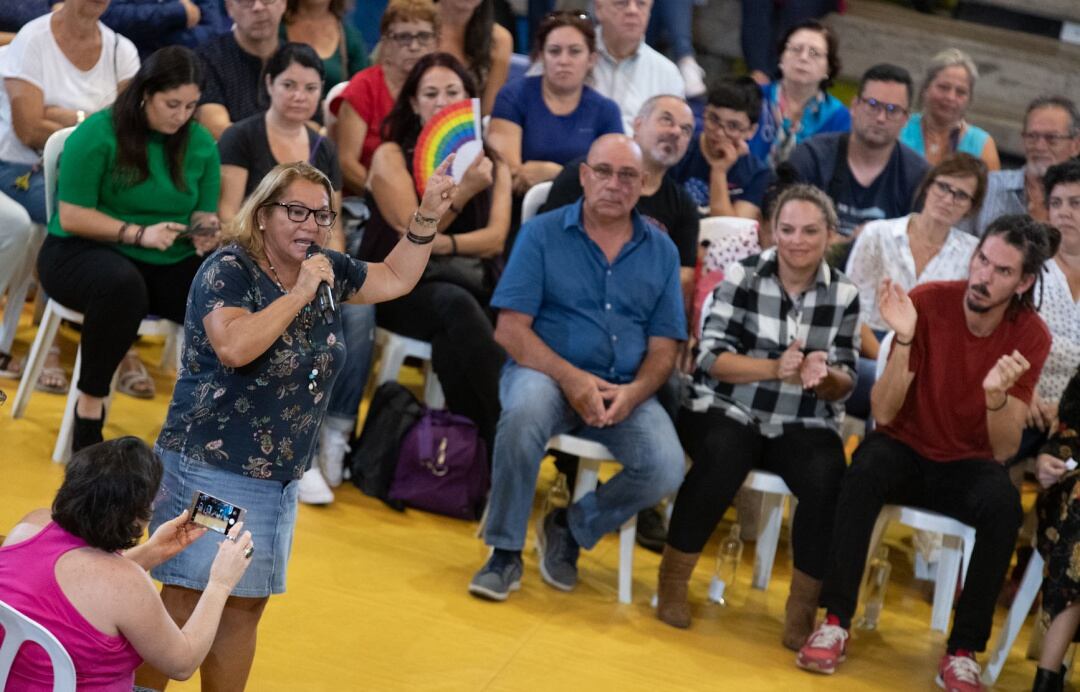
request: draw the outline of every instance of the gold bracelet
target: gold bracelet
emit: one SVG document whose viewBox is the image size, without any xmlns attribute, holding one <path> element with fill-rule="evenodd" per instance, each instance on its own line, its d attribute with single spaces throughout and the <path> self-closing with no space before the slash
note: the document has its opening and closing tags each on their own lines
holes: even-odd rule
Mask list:
<svg viewBox="0 0 1080 692">
<path fill-rule="evenodd" d="M 439 220 L 438 218 L 424 217 L 426 216 L 421 215 L 419 207 L 414 214 L 413 219 L 418 225 L 432 228 L 437 227 Z"/>
</svg>

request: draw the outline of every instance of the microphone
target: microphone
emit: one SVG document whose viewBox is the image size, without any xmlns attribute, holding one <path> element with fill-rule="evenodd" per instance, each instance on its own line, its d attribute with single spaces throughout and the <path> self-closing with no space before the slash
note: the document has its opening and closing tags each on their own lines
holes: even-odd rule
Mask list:
<svg viewBox="0 0 1080 692">
<path fill-rule="evenodd" d="M 317 308 L 322 314 L 324 319 L 327 324 L 333 324 L 336 310 L 336 306 L 331 288 L 326 281 L 321 281 L 317 289 L 315 301 Z M 306 253 L 306 257 L 310 258 L 314 255 L 322 252 L 322 248 L 313 242 L 308 247 Z"/>
</svg>

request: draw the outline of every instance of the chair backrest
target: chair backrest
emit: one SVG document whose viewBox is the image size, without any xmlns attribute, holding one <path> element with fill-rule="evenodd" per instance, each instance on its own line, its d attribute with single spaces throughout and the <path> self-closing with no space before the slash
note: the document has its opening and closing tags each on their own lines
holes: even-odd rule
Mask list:
<svg viewBox="0 0 1080 692">
<path fill-rule="evenodd" d="M 698 244 L 708 241 L 712 243 L 725 235 L 742 232 L 748 230 L 756 232 L 759 222 L 753 219 L 738 217 L 714 216 L 701 219 L 699 226 Z"/>
<path fill-rule="evenodd" d="M 76 688 L 76 675 L 72 660 L 60 642 L 43 627 L 4 602 L 0 600 L 0 624 L 4 631 L 3 643 L 0 647 L 0 690 L 4 688 L 17 652 L 25 641 L 32 641 L 40 645 L 48 655 L 53 667 L 53 692 L 74 692 Z"/>
<path fill-rule="evenodd" d="M 526 193 L 522 201 L 521 223 L 523 224 L 536 215 L 540 207 L 546 202 L 553 184 L 553 181 L 546 181 L 532 186 Z"/>
<path fill-rule="evenodd" d="M 525 76 L 531 65 L 531 61 L 528 55 L 516 53 L 512 53 L 511 56 L 506 84 Z"/>
<path fill-rule="evenodd" d="M 329 136 L 332 140 L 336 141 L 336 126 L 337 116 L 332 113 L 330 109 L 331 104 L 344 90 L 349 82 L 343 81 L 330 88 L 322 104 L 323 122 Z"/>
<path fill-rule="evenodd" d="M 45 192 L 46 214 L 47 220 L 51 220 L 52 215 L 56 212 L 56 195 L 57 175 L 59 159 L 67 139 L 76 127 L 69 127 L 54 132 L 48 139 L 44 148 L 43 159 Z"/>
</svg>

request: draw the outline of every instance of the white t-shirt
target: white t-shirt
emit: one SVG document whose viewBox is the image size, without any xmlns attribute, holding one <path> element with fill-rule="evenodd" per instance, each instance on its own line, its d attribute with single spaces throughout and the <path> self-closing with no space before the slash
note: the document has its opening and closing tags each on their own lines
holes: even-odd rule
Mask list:
<svg viewBox="0 0 1080 692">
<path fill-rule="evenodd" d="M 680 71 L 674 63 L 642 41 L 638 49 L 632 56 L 617 62 L 608 52 L 603 40 L 601 28 L 597 27 L 596 40 L 599 56 L 592 73 L 592 87 L 601 94 L 613 100 L 619 105 L 626 133 L 632 135 L 632 123 L 645 101 L 654 96 L 661 95 L 685 96 L 685 85 Z"/>
<path fill-rule="evenodd" d="M 89 114 L 111 106 L 117 95 L 117 84 L 132 77 L 139 68 L 138 52 L 131 41 L 98 22 L 102 44 L 99 60 L 89 71 L 82 71 L 70 62 L 60 49 L 51 31 L 52 14 L 46 14 L 24 25 L 0 57 L 0 78 L 19 78 L 42 90 L 45 105 L 85 111 Z M 40 160 L 40 153 L 22 143 L 15 134 L 7 90 L 0 88 L 0 161 L 33 164 Z"/>
<path fill-rule="evenodd" d="M 1041 398 L 1052 401 L 1059 401 L 1069 381 L 1080 363 L 1080 302 L 1074 300 L 1067 278 L 1055 259 L 1051 258 L 1046 262 L 1044 271 L 1041 275 L 1042 287 L 1041 303 L 1039 311 L 1052 335 L 1051 349 L 1041 372 L 1036 391 Z M 1039 286 L 1036 286 L 1034 296 L 1037 302 L 1040 297 Z"/>
</svg>

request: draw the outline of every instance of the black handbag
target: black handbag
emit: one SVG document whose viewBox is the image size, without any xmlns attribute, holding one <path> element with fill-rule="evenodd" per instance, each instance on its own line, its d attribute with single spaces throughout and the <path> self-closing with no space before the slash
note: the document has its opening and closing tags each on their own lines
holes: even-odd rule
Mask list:
<svg viewBox="0 0 1080 692">
<path fill-rule="evenodd" d="M 347 461 L 353 483 L 365 494 L 379 499 L 398 511 L 404 511 L 404 503 L 389 498 L 390 487 L 394 479 L 402 440 L 407 432 L 423 416 L 424 408 L 412 393 L 397 382 L 386 382 L 377 388 L 372 399 L 364 426 L 359 438 L 353 441 Z"/>
<path fill-rule="evenodd" d="M 486 262 L 478 257 L 452 255 L 454 256 L 431 256 L 420 281 L 427 282 L 444 282 L 454 284 L 467 290 L 484 304 L 492 293 L 492 283 Z"/>
</svg>

